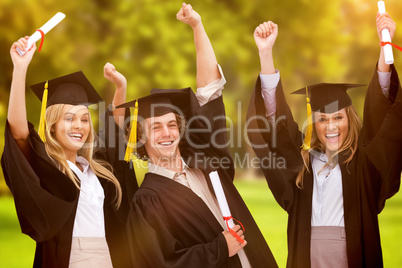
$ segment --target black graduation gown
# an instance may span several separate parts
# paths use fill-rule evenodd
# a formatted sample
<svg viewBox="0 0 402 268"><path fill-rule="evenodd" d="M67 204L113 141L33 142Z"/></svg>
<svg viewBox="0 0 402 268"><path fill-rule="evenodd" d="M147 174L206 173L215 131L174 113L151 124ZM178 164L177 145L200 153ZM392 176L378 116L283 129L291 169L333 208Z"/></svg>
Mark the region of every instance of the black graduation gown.
<svg viewBox="0 0 402 268"><path fill-rule="evenodd" d="M168 178L155 174L147 173L141 186L134 196L128 222L132 255L138 267L242 267L237 254L229 259L226 241L222 233L223 229L205 203L190 189ZM196 163L204 165L202 169L211 192L214 193L208 174L215 168L206 161L198 162L195 157L196 152L201 153L205 156L217 159L228 159L230 163L224 168L219 168L218 171L233 217L241 222L245 228L245 236L248 243L244 248L252 267L278 267L264 238L237 190L233 184L234 172L234 166L228 147L217 149L209 146L201 150L194 151L191 146L185 145L181 149L182 157L190 167L199 167ZM214 120L217 116L225 114L222 98L221 97L193 110L193 115L204 115L203 119L192 121L191 129L206 128L206 122L212 122L210 130L192 137L192 141L198 144L203 144L210 141L212 133L217 133L215 137L218 144L226 144L226 131L214 132L214 130L226 128L226 120ZM195 99L193 104L199 106Z"/></svg>
<svg viewBox="0 0 402 268"><path fill-rule="evenodd" d="M5 146L1 162L5 180L13 195L21 231L36 241L36 247L34 267L68 267L70 255L73 227L79 195L79 191L68 177L58 170L47 155L44 145L30 123L29 128L30 132L28 138L30 146L29 161L20 150L10 131L7 122L5 133ZM125 194L124 174L120 169L122 164L114 159L112 163L115 169L115 174L121 183L123 194L122 204L117 212L114 207L115 188L112 183L103 178L98 178L105 192L104 208L105 228L106 238L114 267L132 267L125 226L129 205ZM107 153L103 150L97 154L107 157Z"/></svg>
<svg viewBox="0 0 402 268"><path fill-rule="evenodd" d="M124 159L126 148L126 143L127 129L123 130L115 123L114 119L112 106L110 105L102 116L101 121L104 125L99 132L95 151L94 152L94 158L104 160L112 165L114 174L121 184L122 190L122 202L127 208L130 206L130 202L135 193L138 188L135 172L133 165L124 161ZM129 109L126 109L125 119L127 119L130 115ZM125 217L127 217L128 213L124 213ZM124 220L126 223L126 218Z"/></svg>
<svg viewBox="0 0 402 268"><path fill-rule="evenodd" d="M396 70L392 65L391 87L389 98L384 97L378 82L378 76L376 70L369 86L366 96L364 112L364 123L359 138L358 148L350 164L340 164L342 176L344 208L348 263L350 267L383 267L378 221L378 214L382 211L386 200L396 193L399 189L402 158L401 154L402 124L402 100L400 84ZM305 173L302 190L295 185L297 175L303 164L300 152L303 138L286 102L281 83L277 86L276 95L276 116L278 120L275 126L267 126L261 118L265 118L265 108L261 94L261 86L259 77L252 97L247 116L250 121L249 130L259 129L264 131L249 131L248 135L256 153L259 158L267 157L270 153L277 157L283 157L286 161L286 169L263 169L264 175L275 198L282 208L288 212L288 256L287 267L310 267L310 246L312 203L313 173ZM341 154L339 162L342 163L347 159L347 155ZM261 119L252 120L255 115ZM274 131L276 140L272 139ZM310 164L309 170L313 169Z"/></svg>

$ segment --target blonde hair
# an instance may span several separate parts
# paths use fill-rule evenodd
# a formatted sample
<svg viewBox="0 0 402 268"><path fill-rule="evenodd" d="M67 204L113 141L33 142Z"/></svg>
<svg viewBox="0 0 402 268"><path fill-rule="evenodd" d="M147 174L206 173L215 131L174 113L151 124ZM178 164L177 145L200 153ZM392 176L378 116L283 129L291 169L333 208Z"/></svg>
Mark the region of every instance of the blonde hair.
<svg viewBox="0 0 402 268"><path fill-rule="evenodd" d="M52 131L62 115L64 104L56 104L49 106L46 110L46 115L47 127L45 133L46 137L45 148L47 153L59 169L62 172L68 176L78 189L80 189L79 182L80 182L68 165L65 153L62 147L55 137L55 132ZM85 158L89 163L89 165L96 176L105 178L114 184L116 189L115 204L116 209L120 206L122 198L122 190L119 182L112 172L112 167L107 161L97 160L93 159L94 148L93 147L95 136L90 114L89 115L90 131L84 146L77 151L77 155Z"/></svg>
<svg viewBox="0 0 402 268"><path fill-rule="evenodd" d="M340 153L345 152L349 157L341 164L348 164L352 159L357 149L358 141L358 137L362 124L360 119L354 107L351 105L345 108L349 124L348 125L348 134L344 142L341 146L332 156L324 166L323 169L327 166L332 165L332 166L337 164L337 157ZM310 151L314 150L321 152L325 152L325 147L320 141L317 136L314 124L313 122L313 130L311 144L311 149L307 150L301 149L301 154L304 164L302 169L300 170L296 179L296 184L299 189L303 188L303 179L306 172L310 172L309 168L310 160Z"/></svg>

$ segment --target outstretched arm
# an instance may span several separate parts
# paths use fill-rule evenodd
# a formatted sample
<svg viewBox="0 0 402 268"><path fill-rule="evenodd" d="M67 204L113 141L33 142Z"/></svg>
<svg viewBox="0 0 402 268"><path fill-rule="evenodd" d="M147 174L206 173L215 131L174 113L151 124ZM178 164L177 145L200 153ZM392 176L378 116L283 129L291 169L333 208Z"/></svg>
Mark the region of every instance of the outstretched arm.
<svg viewBox="0 0 402 268"><path fill-rule="evenodd" d="M261 67L261 72L257 79L256 85L252 95L247 115L247 133L249 141L261 163L265 162L272 155L277 163L282 162L286 168L281 168L278 166L271 168L262 168L263 173L274 196L277 201L284 210L290 211L294 201L294 191L295 185L294 180L303 165L300 153L301 139L302 134L298 129L298 125L294 120L291 112L286 100L279 75L274 66L273 57L273 49L278 33L278 26L274 23L270 21L263 23L256 27L253 35L259 52Z"/></svg>
<svg viewBox="0 0 402 268"><path fill-rule="evenodd" d="M396 193L400 187L402 150L402 129L400 126L402 125L401 86L397 71L394 66L385 64L383 48L382 46L377 69L374 73L373 77L366 94L364 109L363 126L359 136L359 141L362 145L362 151L367 155L368 159L374 166L381 175L381 182L374 179L367 180L367 183L372 183L373 195L377 197L378 214L383 209L386 200ZM377 30L379 38L381 39L381 31L385 28L389 29L391 41L393 37L396 29L396 24L387 13L381 14L377 13Z"/></svg>
<svg viewBox="0 0 402 268"><path fill-rule="evenodd" d="M14 66L13 71L9 102L8 113L7 117L11 133L20 148L25 154L28 144L27 140L29 132L27 121L25 97L26 73L36 49L36 45L33 43L33 47L22 56L19 55L17 51L17 47L21 50L26 51L28 37L20 38L20 39L12 45L10 52L12 60Z"/></svg>
<svg viewBox="0 0 402 268"><path fill-rule="evenodd" d="M278 85L280 77L276 70L274 66L273 57L273 47L275 43L278 33L278 26L271 21L263 23L256 27L253 35L258 49L259 53L261 68L260 78L261 80L261 92L263 97L266 110L265 114L268 118L268 119L272 124L275 120L276 104L275 97L276 89Z"/></svg>
<svg viewBox="0 0 402 268"><path fill-rule="evenodd" d="M385 12L385 13L381 14L377 12L376 20L377 28L377 32L380 40L381 42L381 31L384 29L388 29L390 33L391 40L392 40L396 29L396 24L392 19L389 14ZM382 45L380 51L380 56L378 64L378 71L383 72L389 72L390 70L390 65L385 63L384 52L384 48Z"/></svg>
<svg viewBox="0 0 402 268"><path fill-rule="evenodd" d="M213 48L208 37L201 21L200 15L193 9L191 5L183 3L182 7L177 14L177 19L191 26L193 30L194 36L194 40L197 56L197 88L201 88L218 79L221 78Z"/></svg>
<svg viewBox="0 0 402 268"><path fill-rule="evenodd" d="M115 107L126 102L127 80L121 73L117 71L114 65L110 63L106 63L104 67L104 77L114 84L116 88L114 96L112 103L113 107ZM124 129L124 123L125 109L114 109L113 112L114 119L117 125L122 129Z"/></svg>
<svg viewBox="0 0 402 268"><path fill-rule="evenodd" d="M364 107L363 126L359 139L365 146L375 137L380 129L387 114L394 103L397 96L397 92L399 91L399 80L397 71L394 66L385 63L384 54L384 48L381 46L379 60L366 94ZM377 13L376 19L377 23L376 27L379 38L381 41L381 31L386 28L389 30L391 39L393 38L396 30L396 25L388 13L381 14Z"/></svg>

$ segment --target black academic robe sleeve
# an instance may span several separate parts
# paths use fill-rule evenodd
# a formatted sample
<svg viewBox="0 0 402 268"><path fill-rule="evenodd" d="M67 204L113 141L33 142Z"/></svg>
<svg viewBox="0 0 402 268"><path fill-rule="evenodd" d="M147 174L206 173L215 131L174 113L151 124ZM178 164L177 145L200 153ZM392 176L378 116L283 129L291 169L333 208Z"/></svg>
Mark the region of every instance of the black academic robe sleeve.
<svg viewBox="0 0 402 268"><path fill-rule="evenodd" d="M261 83L259 75L255 87L249 106L247 116L247 131L248 137L253 148L261 163L270 158L284 159L284 163L281 167L261 168L269 186L276 200L284 210L289 211L294 201L294 196L295 178L303 165L303 161L300 154L300 148L302 144L303 134L299 131L297 123L294 120L284 94L281 81L280 80L276 90L276 106L277 108L275 116L276 120L274 124L270 123L265 116L265 108L264 101L261 94Z"/></svg>
<svg viewBox="0 0 402 268"><path fill-rule="evenodd" d="M6 183L13 195L16 209L22 232L28 235L37 242L40 242L48 240L55 236L71 217L71 214L75 212L78 196L78 191L76 187L70 179L56 168L46 153L44 145L30 123L29 124L29 135L28 140L30 145L29 158L29 162L19 148L10 131L9 125L7 121L5 131L5 146L1 161Z"/></svg>
<svg viewBox="0 0 402 268"><path fill-rule="evenodd" d="M194 109L192 117L189 119L186 131L186 143L180 147L181 154L189 161L190 167L204 169L210 172L222 167L233 180L235 171L233 159L228 147L229 143L227 135L225 108L222 95L216 99L212 100L200 107Z"/></svg>
<svg viewBox="0 0 402 268"><path fill-rule="evenodd" d="M225 267L228 261L228 251L226 241L222 233L207 242L208 236L214 236L214 232L208 230L203 222L197 223L191 216L198 215L191 212L188 213L188 217L185 216L186 210L179 205L184 204L185 206L188 202L174 202L178 197L173 197L171 201L164 199L169 204L164 204L156 192L145 188L140 188L139 193L135 195L132 208L136 213L130 213L128 223L130 233L130 237L134 237L136 244L131 246L133 260L137 267L167 267L171 268L204 267ZM173 219L166 214L174 210L178 211L177 219ZM179 236L174 230L179 231L187 235L179 240ZM183 189L185 194L188 189L181 188L185 186L178 185L179 189ZM167 181L168 185L177 183L172 181ZM166 177L161 180L169 180ZM194 228L199 225L200 229ZM182 199L187 198L183 196Z"/></svg>
<svg viewBox="0 0 402 268"><path fill-rule="evenodd" d="M114 174L118 180L122 189L122 205L118 212L123 211L128 212L130 202L135 192L138 188L138 184L133 166L129 162L124 161L124 157L126 148L126 138L125 140L126 131L121 129L115 122L111 106L108 107L101 121L105 124L98 133L98 144L93 158L103 160L107 162L112 166ZM127 218L127 213L119 213L120 220L125 223ZM129 109L126 109L125 117L128 118L130 114Z"/></svg>
<svg viewBox="0 0 402 268"><path fill-rule="evenodd" d="M113 172L120 184L122 192L122 200L119 208L115 209L115 202L116 190L114 184L109 181L101 180L105 193L104 207L105 225L106 236L112 261L114 267L132 267L132 262L129 246L126 224L132 198L138 186L134 170L132 166L124 160L125 146L125 132L115 123L112 110L108 107L102 121L104 124L103 128L99 131L99 145L95 153L94 158L103 160L111 164ZM127 108L126 113L126 117L130 116Z"/></svg>
<svg viewBox="0 0 402 268"><path fill-rule="evenodd" d="M372 78L367 90L365 98L363 120L363 125L360 136L361 142L363 145L367 145L375 136L378 132L389 110L395 102L399 86L400 88L398 75L394 65L390 65L391 72L390 87L388 92L389 94L388 99L383 93L379 81L377 72L378 64L376 64L374 72Z"/></svg>
<svg viewBox="0 0 402 268"><path fill-rule="evenodd" d="M367 92L364 111L364 121L361 135L362 139L360 143L362 150L367 156L369 160L379 172L381 175L380 182L376 183L381 187L372 187L376 191L373 194L376 198L378 213L380 213L384 207L385 201L396 193L399 189L402 164L402 98L401 87L397 72L393 65L391 65L391 77L389 93L389 98L385 97L378 82L378 76L376 70Z"/></svg>

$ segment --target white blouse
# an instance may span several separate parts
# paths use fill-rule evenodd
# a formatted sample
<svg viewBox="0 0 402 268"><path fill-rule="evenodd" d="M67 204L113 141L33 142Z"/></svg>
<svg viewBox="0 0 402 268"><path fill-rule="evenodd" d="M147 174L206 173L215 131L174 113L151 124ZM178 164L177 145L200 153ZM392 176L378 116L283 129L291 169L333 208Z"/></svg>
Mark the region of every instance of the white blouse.
<svg viewBox="0 0 402 268"><path fill-rule="evenodd" d="M320 154L316 156L312 155L312 165L314 181L312 204L311 226L340 226L344 227L344 212L343 199L342 176L341 170L339 164L334 167L326 166L328 167L323 168L327 162L327 154Z"/></svg>
<svg viewBox="0 0 402 268"><path fill-rule="evenodd" d="M103 208L104 198L105 198L103 189L97 177L89 166L89 162L85 158L78 156L75 161L80 164L83 169L83 172L74 164L67 160L68 163L73 172L77 175L81 183L81 188L73 228L73 237L105 237L104 214Z"/></svg>

